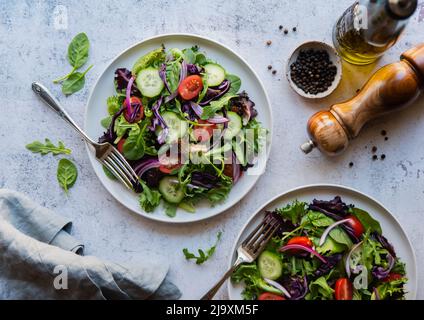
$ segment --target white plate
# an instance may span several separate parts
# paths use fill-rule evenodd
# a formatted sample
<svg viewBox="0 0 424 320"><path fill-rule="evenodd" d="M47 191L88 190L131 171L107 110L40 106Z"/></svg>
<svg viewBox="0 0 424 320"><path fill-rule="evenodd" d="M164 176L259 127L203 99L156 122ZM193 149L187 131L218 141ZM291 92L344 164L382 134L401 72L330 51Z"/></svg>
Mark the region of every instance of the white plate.
<svg viewBox="0 0 424 320"><path fill-rule="evenodd" d="M258 111L258 119L264 127L270 130L266 159L268 159L272 134L272 114L268 97L262 84L257 75L244 59L227 47L212 40L204 37L188 34L168 34L153 37L145 40L131 47L120 54L110 63L98 79L90 96L85 115L85 132L96 141L105 130L100 124L100 120L107 116L106 99L110 96L115 94L114 83L114 73L117 68L124 67L130 69L138 58L150 51L159 47L163 44L169 49L175 47L183 49L195 45L200 46L200 50L206 52L207 56L221 64L231 73L238 75L242 81L241 89L246 91L255 103ZM162 206L157 208L154 213L146 213L140 208L137 195L127 189L117 182L113 181L106 177L101 166L96 160L92 152L87 148L89 157L94 170L101 182L114 198L129 209L145 217L155 220L172 223L181 223L197 221L212 217L230 208L242 199L251 189L258 179L260 175L244 175L234 187L226 201L213 207L206 201L198 204L196 213L192 214L179 209L175 218L171 218L166 215Z"/></svg>
<svg viewBox="0 0 424 320"><path fill-rule="evenodd" d="M347 187L336 185L311 185L293 189L278 196L271 200L256 212L243 227L241 232L238 236L233 248L230 263L230 267L236 258L236 249L245 237L263 220L265 210L273 210L277 208L285 206L295 200L304 201L308 203L314 199L325 200L330 200L339 195L345 203L354 205L369 212L371 216L380 222L384 234L394 247L397 254L406 265L407 276L409 280L406 286L407 293L406 297L409 301L416 299L417 287L417 271L415 254L412 246L406 234L397 220L381 203L359 191ZM238 300L242 299L241 293L243 289L243 285L239 284L234 284L228 280L228 286L229 298L232 300Z"/></svg>

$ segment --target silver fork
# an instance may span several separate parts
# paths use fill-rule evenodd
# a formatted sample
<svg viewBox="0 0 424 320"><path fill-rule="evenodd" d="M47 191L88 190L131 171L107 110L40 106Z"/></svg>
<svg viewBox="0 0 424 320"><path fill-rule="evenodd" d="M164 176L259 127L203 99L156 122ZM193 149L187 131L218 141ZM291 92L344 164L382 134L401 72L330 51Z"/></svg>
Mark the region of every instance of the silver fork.
<svg viewBox="0 0 424 320"><path fill-rule="evenodd" d="M262 222L262 223L257 226L242 243L237 250L238 257L233 265L216 284L213 288L208 291L200 300L212 300L219 289L238 267L241 263L251 263L256 259L265 248L267 243L272 237L280 226L280 222L272 216L267 215Z"/></svg>
<svg viewBox="0 0 424 320"><path fill-rule="evenodd" d="M54 111L83 137L85 141L95 149L95 155L98 161L102 164L123 184L130 189L132 189L139 184L139 178L127 161L118 150L109 143L97 143L87 136L85 132L81 129L60 105L50 92L42 85L33 81L32 86L33 91Z"/></svg>

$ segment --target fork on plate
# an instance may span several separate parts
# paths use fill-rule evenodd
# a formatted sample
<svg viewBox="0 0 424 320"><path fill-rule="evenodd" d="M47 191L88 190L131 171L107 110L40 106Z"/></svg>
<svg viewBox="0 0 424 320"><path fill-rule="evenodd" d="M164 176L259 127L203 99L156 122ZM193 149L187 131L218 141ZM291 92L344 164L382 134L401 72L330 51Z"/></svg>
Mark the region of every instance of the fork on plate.
<svg viewBox="0 0 424 320"><path fill-rule="evenodd" d="M280 226L280 221L271 215L266 215L262 223L257 226L242 243L237 250L237 259L233 265L217 283L217 284L204 295L200 300L211 300L226 280L230 277L240 264L245 263L250 263L256 260L256 259L265 248L270 239L271 239Z"/></svg>
<svg viewBox="0 0 424 320"><path fill-rule="evenodd" d="M47 89L46 87L39 83L33 81L32 86L33 91L54 111L83 137L86 142L94 148L97 160L103 165L125 186L130 189L135 189L139 187L139 178L133 169L119 151L111 144L107 142L99 144L92 140L75 122Z"/></svg>

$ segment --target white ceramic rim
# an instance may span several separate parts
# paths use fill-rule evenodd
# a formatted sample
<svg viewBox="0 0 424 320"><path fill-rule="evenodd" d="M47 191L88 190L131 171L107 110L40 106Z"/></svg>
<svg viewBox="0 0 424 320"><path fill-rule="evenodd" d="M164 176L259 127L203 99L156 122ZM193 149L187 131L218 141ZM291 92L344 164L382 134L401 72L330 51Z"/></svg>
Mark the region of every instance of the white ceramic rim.
<svg viewBox="0 0 424 320"><path fill-rule="evenodd" d="M233 265L234 261L233 257L237 249L237 245L245 229L249 226L251 222L257 215L261 213L263 209L279 198L291 193L305 189L316 188L327 188L325 187L334 188L338 188L355 193L357 193L375 203L379 206L386 210L397 224L400 229L404 234L408 242L409 247L411 248L413 260L413 268L415 275L417 275L417 263L415 251L409 238L399 221L392 213L391 211L386 208L383 204L374 198L356 189L349 187L337 184L310 184L293 188L286 191L274 197L268 201L257 210L251 216L241 229L236 238L231 251L229 264L227 265L229 270ZM416 298L418 286L418 277L416 276L414 286L416 290L415 291L412 297L414 301ZM230 299L231 281L228 279L227 286L227 293Z"/></svg>
<svg viewBox="0 0 424 320"><path fill-rule="evenodd" d="M295 48L290 55L287 61L286 68L286 77L293 91L297 93L301 97L312 100L319 99L323 99L327 97L333 93L339 86L342 80L343 76L343 67L342 60L339 54L335 48L329 44L325 42L314 40L304 42ZM328 90L320 93L316 95L308 94L306 93L295 84L291 78L290 71L290 67L293 57L302 47L307 46L312 46L316 44L316 47L320 47L325 49L336 58L336 62L337 72L335 79L336 82L332 84L332 86L328 88Z"/></svg>
<svg viewBox="0 0 424 320"><path fill-rule="evenodd" d="M265 99L267 103L268 110L270 117L270 130L267 140L267 150L265 167L268 162L272 145L272 136L274 124L273 117L273 113L270 100L268 94L262 81L256 72L247 61L231 48L217 41L205 36L189 33L167 33L149 37L134 44L122 51L111 60L103 69L94 83L87 101L84 114L84 129L87 125L87 121L88 105L92 98L94 91L103 75L111 65L123 55L136 47L141 45L146 42L159 39L178 36L189 37L209 42L226 50L227 50L236 56L242 63L246 65L249 70L254 76L264 94ZM104 184L94 168L95 160L91 156L92 152L88 143L86 143L86 148L93 170L96 174L102 185L112 196L115 200L132 212L136 214L147 218L156 221L173 224L186 224L203 221L217 216L230 209L245 197L252 189L255 186L261 175L257 176L253 184L246 191L242 197L230 205L223 206L220 211L210 216L205 216L189 221L182 221L167 219L159 215L144 213L143 214L135 211L117 198L113 192ZM229 201L231 195L231 191L229 197L224 203Z"/></svg>

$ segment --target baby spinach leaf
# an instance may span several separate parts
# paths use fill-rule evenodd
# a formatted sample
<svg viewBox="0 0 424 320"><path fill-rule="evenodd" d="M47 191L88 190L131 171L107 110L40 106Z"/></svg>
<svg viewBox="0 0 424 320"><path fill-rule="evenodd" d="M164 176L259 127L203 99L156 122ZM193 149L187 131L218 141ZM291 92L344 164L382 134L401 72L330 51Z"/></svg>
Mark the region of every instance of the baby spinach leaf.
<svg viewBox="0 0 424 320"><path fill-rule="evenodd" d="M230 80L231 85L229 90L228 93L233 94L237 94L241 87L241 80L238 76L231 74L227 74L226 78L229 82Z"/></svg>
<svg viewBox="0 0 424 320"><path fill-rule="evenodd" d="M65 191L67 193L69 189L73 186L76 181L78 174L77 168L74 164L74 163L67 159L61 159L59 162L57 172L57 177L59 184Z"/></svg>
<svg viewBox="0 0 424 320"><path fill-rule="evenodd" d="M45 144L42 143L38 141L35 141L27 145L26 144L26 148L34 153L39 153L43 155L50 153L54 155L63 154L70 154L72 150L65 148L64 142L60 141L58 142L58 146L55 146L50 140L46 138L45 140Z"/></svg>
<svg viewBox="0 0 424 320"><path fill-rule="evenodd" d="M123 146L123 153L126 159L134 161L141 159L145 154L145 138L144 136L149 120L143 122L141 130L138 125L131 130Z"/></svg>
<svg viewBox="0 0 424 320"><path fill-rule="evenodd" d="M186 248L183 249L183 253L186 259L189 260L194 259L198 265L202 264L205 262L215 253L217 245L219 242L221 238L222 234L221 230L220 232L218 232L216 241L214 245L207 250L206 251L206 252L201 249L198 249L198 256L192 253Z"/></svg>
<svg viewBox="0 0 424 320"><path fill-rule="evenodd" d="M370 229L372 233L373 232L376 232L380 234L382 234L382 230L379 222L371 217L368 212L358 208L351 208L350 207L349 212L356 217L360 221L364 228L366 230Z"/></svg>
<svg viewBox="0 0 424 320"><path fill-rule="evenodd" d="M76 72L72 73L63 83L62 86L62 90L63 94L68 95L70 95L76 92L77 92L83 88L85 84L85 76L88 71L92 68L92 64L84 73Z"/></svg>
<svg viewBox="0 0 424 320"><path fill-rule="evenodd" d="M72 40L68 47L68 60L72 67L73 66L75 70L80 68L86 63L88 59L89 49L89 39L85 33L78 33Z"/></svg>
<svg viewBox="0 0 424 320"><path fill-rule="evenodd" d="M102 167L105 174L109 179L113 180L117 180L117 179L113 173L105 166L103 165Z"/></svg>

